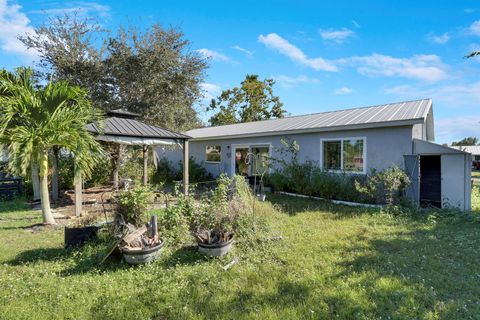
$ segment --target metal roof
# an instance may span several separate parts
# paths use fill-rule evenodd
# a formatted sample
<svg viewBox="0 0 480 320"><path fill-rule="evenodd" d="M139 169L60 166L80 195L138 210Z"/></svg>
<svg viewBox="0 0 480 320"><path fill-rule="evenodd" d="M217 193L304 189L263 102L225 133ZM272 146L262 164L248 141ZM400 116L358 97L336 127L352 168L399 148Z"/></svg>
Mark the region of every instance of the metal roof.
<svg viewBox="0 0 480 320"><path fill-rule="evenodd" d="M260 121L195 129L185 132L195 140L229 138L248 136L275 135L292 133L315 132L338 130L344 130L390 126L407 125L417 123L423 123L431 107L432 103L431 99L424 99L420 100L399 102L373 106L348 109L325 112Z"/></svg>
<svg viewBox="0 0 480 320"><path fill-rule="evenodd" d="M463 151L469 153L473 155L480 155L480 146L449 146L452 148Z"/></svg>
<svg viewBox="0 0 480 320"><path fill-rule="evenodd" d="M151 125L142 122L134 119L114 117L103 119L102 124L103 127L100 127L96 124L92 123L87 125L87 130L94 134L100 134L106 136L121 136L128 137L151 138L185 139L191 138L189 136Z"/></svg>
<svg viewBox="0 0 480 320"><path fill-rule="evenodd" d="M125 118L136 118L140 116L140 114L135 113L122 109L117 109L107 112L108 117L109 116L115 116Z"/></svg>

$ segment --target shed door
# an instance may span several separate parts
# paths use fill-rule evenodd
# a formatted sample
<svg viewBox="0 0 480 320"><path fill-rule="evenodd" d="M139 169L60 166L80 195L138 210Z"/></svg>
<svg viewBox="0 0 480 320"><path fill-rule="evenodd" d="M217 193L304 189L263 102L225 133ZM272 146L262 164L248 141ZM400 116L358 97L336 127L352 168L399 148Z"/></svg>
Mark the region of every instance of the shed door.
<svg viewBox="0 0 480 320"><path fill-rule="evenodd" d="M419 155L404 155L405 165L405 170L410 179L411 182L409 186L406 191L406 197L417 203L419 202Z"/></svg>
<svg viewBox="0 0 480 320"><path fill-rule="evenodd" d="M420 156L420 204L423 206L431 207L431 206L440 208L442 203L442 195L441 188L442 184L441 177L442 179L441 159L441 155L429 155L427 156Z"/></svg>
<svg viewBox="0 0 480 320"><path fill-rule="evenodd" d="M446 154L442 156L442 164L441 168L442 176L442 201L445 205L450 206L457 207L461 209L465 209L465 186L466 182L465 173L465 158L463 154ZM467 181L469 181L469 177L467 177Z"/></svg>

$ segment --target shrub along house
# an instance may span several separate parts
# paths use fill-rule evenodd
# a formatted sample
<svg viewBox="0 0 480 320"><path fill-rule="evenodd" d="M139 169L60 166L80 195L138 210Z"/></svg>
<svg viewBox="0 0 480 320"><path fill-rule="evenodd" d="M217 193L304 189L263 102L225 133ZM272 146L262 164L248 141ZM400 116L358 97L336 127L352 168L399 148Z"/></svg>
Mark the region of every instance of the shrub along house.
<svg viewBox="0 0 480 320"><path fill-rule="evenodd" d="M373 169L380 170L396 165L404 169L413 181L407 193L413 200L422 204L440 207L454 206L464 210L470 210L470 167L471 161L468 153L433 143L434 139L434 127L432 103L430 99L394 103L326 112L261 121L195 129L185 132L190 138L190 156L202 163L211 174L216 176L223 172L229 175L239 174L247 176L255 175L251 161L246 161L247 154L267 154L274 158L280 157L281 140L287 138L296 141L299 146L298 159L302 161L314 161L324 170L349 174L366 175ZM181 149L157 149L159 157L165 157L174 162L181 160Z"/></svg>

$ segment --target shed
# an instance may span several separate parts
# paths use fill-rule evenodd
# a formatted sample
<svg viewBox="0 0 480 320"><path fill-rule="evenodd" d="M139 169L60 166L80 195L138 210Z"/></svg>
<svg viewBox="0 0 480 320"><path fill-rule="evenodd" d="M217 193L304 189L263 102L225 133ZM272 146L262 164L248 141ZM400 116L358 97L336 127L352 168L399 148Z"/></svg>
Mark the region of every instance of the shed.
<svg viewBox="0 0 480 320"><path fill-rule="evenodd" d="M470 210L471 206L471 183L470 179L471 173L471 155L464 151L440 145L423 140L413 139L412 144L412 155L405 155L405 168L412 182L408 191L408 196L423 206L429 206L443 208L454 207L464 210Z"/></svg>

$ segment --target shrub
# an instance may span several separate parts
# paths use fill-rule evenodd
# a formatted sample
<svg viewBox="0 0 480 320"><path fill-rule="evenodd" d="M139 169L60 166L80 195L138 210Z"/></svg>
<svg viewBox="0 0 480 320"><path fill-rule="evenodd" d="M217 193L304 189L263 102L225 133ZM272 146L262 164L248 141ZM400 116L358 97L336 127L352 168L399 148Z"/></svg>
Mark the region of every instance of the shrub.
<svg viewBox="0 0 480 320"><path fill-rule="evenodd" d="M140 186L124 191L120 194L118 202L118 212L123 218L126 223L131 223L137 226L141 226L145 221L147 210L148 204L153 196L148 187Z"/></svg>
<svg viewBox="0 0 480 320"><path fill-rule="evenodd" d="M158 162L157 167L153 174L152 178L152 182L155 184L159 184L172 183L176 178L178 174L178 170L175 169L172 164L169 160L165 158L161 158Z"/></svg>
<svg viewBox="0 0 480 320"><path fill-rule="evenodd" d="M378 172L373 169L365 183L357 182L354 184L357 191L376 203L391 205L395 204L399 204L404 195L406 189L410 183L410 180L406 173L396 165Z"/></svg>
<svg viewBox="0 0 480 320"><path fill-rule="evenodd" d="M206 170L202 163L198 163L196 162L194 157L190 157L189 162L189 178L190 182L199 182L210 181L214 179L212 175ZM183 161L179 161L179 166L180 170L178 171L176 176L176 180L182 180L183 178Z"/></svg>

